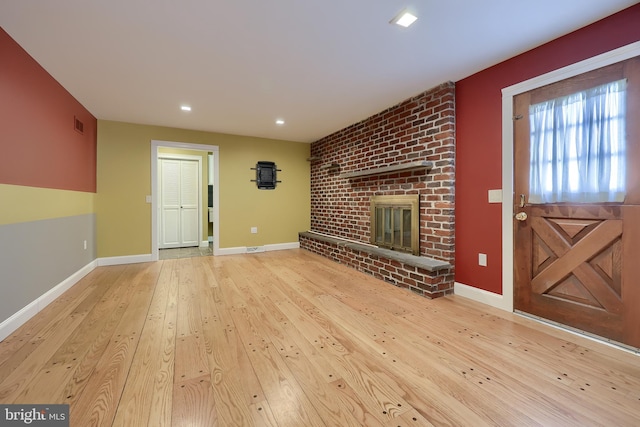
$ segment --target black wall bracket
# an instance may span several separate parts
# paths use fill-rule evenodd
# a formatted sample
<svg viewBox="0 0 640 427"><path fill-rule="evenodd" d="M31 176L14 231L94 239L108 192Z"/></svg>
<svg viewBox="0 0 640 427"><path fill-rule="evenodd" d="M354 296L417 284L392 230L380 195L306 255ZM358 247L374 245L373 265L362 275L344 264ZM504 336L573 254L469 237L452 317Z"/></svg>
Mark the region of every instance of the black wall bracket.
<svg viewBox="0 0 640 427"><path fill-rule="evenodd" d="M256 182L258 189L275 189L277 184L282 182L277 180L277 172L282 171L279 169L277 169L275 162L265 161L258 161L255 168L250 169L256 171L256 179L250 182Z"/></svg>

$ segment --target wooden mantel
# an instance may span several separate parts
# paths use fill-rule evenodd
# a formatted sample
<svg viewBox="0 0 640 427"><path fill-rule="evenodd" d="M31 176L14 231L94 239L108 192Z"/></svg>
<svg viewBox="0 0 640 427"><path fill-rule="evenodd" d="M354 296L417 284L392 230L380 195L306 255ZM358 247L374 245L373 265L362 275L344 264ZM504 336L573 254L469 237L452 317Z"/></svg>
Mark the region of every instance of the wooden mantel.
<svg viewBox="0 0 640 427"><path fill-rule="evenodd" d="M353 178L385 174L396 172L401 172L422 169L430 170L433 166L433 162L429 161L414 161L412 162L375 168L342 173L339 177L344 178Z"/></svg>

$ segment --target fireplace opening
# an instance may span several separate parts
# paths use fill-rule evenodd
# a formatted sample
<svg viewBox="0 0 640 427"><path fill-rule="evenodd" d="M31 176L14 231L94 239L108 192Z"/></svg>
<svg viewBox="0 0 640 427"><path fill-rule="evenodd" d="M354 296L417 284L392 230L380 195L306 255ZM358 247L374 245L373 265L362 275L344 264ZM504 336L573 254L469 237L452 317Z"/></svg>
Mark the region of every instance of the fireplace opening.
<svg viewBox="0 0 640 427"><path fill-rule="evenodd" d="M419 195L394 195L392 196L372 196L371 201L371 243L380 247L419 255Z"/></svg>

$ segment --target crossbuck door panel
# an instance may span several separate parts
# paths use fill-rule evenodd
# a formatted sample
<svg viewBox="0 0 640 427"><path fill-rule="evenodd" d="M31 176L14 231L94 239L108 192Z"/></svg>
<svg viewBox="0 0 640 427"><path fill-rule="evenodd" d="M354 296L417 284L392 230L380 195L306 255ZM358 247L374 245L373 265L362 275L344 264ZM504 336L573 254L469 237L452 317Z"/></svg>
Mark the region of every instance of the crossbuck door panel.
<svg viewBox="0 0 640 427"><path fill-rule="evenodd" d="M607 211L595 206L582 206L578 208L559 209L534 207L529 208L529 226L518 227L516 256L519 260L517 274L518 281L521 286L517 288L515 305L517 309L619 341L624 342L624 307L622 297L623 257L623 224L619 208ZM528 271L524 271L523 265L529 265Z"/></svg>
<svg viewBox="0 0 640 427"><path fill-rule="evenodd" d="M640 61L635 58L590 73L519 95L514 99L515 123L515 179L514 210L517 214L514 220L514 307L518 310L635 347L640 347L640 179L640 121L635 119L640 112ZM624 146L625 183L623 200L588 201L590 195L585 195L585 202L578 199L543 201L530 202L534 186L529 182L536 179L530 170L535 166L534 127L540 125L531 123L536 105L594 87L623 79L626 81L626 136ZM544 165L539 170L548 170L553 177L542 177L543 186L551 181L560 169L548 168ZM562 162L554 157L546 161ZM552 144L562 144L554 139Z"/></svg>

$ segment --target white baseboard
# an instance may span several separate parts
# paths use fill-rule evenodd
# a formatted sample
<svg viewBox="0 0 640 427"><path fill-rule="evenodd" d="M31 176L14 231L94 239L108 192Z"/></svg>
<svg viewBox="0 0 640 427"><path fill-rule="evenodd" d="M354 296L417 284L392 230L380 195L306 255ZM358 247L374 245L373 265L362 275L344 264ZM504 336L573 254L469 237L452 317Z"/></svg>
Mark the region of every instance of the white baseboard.
<svg viewBox="0 0 640 427"><path fill-rule="evenodd" d="M3 340L43 309L93 270L94 270L98 263L94 260L42 295L1 323L0 324L0 341Z"/></svg>
<svg viewBox="0 0 640 427"><path fill-rule="evenodd" d="M247 247L234 247L230 248L221 248L215 253L214 254L215 256L220 255L228 255L243 254L247 253Z"/></svg>
<svg viewBox="0 0 640 427"><path fill-rule="evenodd" d="M200 248L208 248L209 246L209 241L207 240L205 241L201 241L200 246Z"/></svg>
<svg viewBox="0 0 640 427"><path fill-rule="evenodd" d="M238 254L257 253L264 252L281 250L296 249L300 247L298 242L291 242L289 243L271 244L260 246L253 246L249 247L245 246L240 247L224 248L219 249L214 255L233 255Z"/></svg>
<svg viewBox="0 0 640 427"><path fill-rule="evenodd" d="M486 304L496 308L511 312L513 311L513 302L505 299L503 295L498 294L477 288L457 282L454 282L454 294L462 296L478 302Z"/></svg>
<svg viewBox="0 0 640 427"><path fill-rule="evenodd" d="M97 263L98 266L108 266L117 265L138 263L151 262L153 261L151 254L140 254L142 255L119 256L114 257L98 258Z"/></svg>
<svg viewBox="0 0 640 427"><path fill-rule="evenodd" d="M299 241L294 242L277 244L273 244L265 245L265 251L275 251L279 250L298 249L300 246Z"/></svg>

